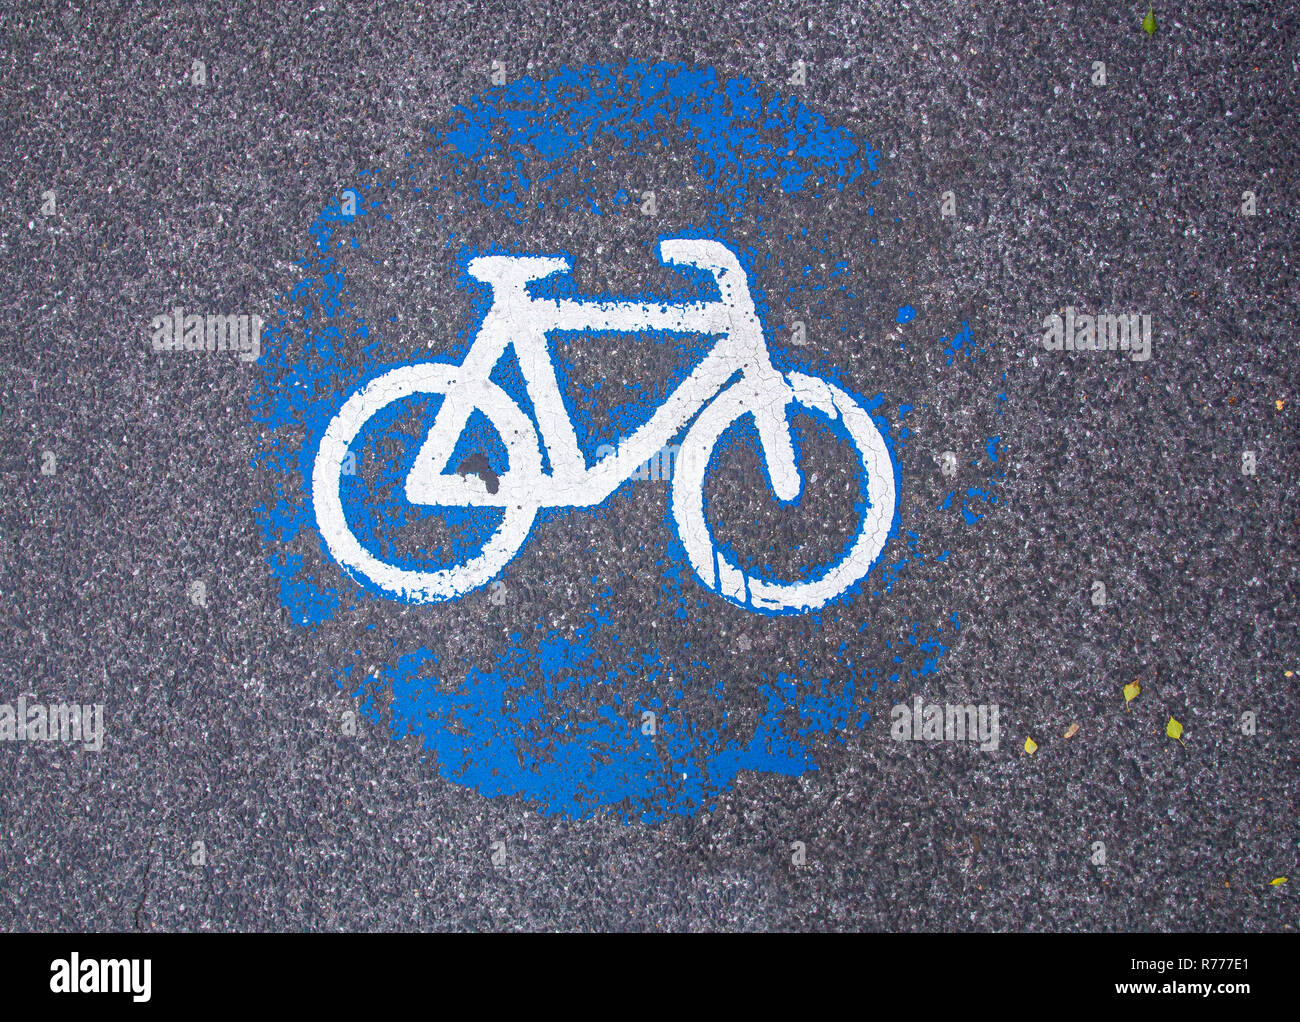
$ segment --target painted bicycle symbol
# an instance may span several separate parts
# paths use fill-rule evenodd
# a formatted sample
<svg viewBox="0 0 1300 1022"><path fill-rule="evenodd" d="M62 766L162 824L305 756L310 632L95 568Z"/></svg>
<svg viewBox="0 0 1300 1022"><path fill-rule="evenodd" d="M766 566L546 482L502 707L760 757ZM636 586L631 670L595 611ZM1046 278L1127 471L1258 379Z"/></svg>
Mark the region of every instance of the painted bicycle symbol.
<svg viewBox="0 0 1300 1022"><path fill-rule="evenodd" d="M666 238L658 244L661 262L702 268L715 278L721 300L670 304L539 298L528 294L529 283L573 268L567 256L485 255L469 261L469 274L492 287L492 305L461 364L427 361L392 369L370 380L346 400L324 430L312 470L313 501L318 528L333 559L390 596L416 604L456 599L490 582L521 549L541 508L591 508L603 502L649 458L686 428L672 481L670 511L692 570L705 587L738 606L764 613L801 613L816 610L847 591L866 574L885 546L897 502L895 472L884 438L866 409L841 389L823 379L797 372L782 373L772 365L744 271L734 253L720 241ZM813 577L784 582L745 572L714 540L705 517L704 480L716 444L743 417L752 415L772 491L780 501L795 502L804 488L788 420L794 405L841 423L862 464L867 492L859 529L838 560ZM474 556L449 567L423 571L386 562L367 549L349 526L341 494L343 464L355 439L381 410L415 394L443 398L404 484L404 495L412 505L436 508L492 507L502 509L501 523ZM589 467L563 400L545 336L555 330L669 331L718 337L711 350L640 428ZM493 493L478 476L448 471L455 446L474 412L483 414L504 443L509 464ZM511 345L537 421L488 376ZM550 471L543 471L539 436L547 455Z"/></svg>

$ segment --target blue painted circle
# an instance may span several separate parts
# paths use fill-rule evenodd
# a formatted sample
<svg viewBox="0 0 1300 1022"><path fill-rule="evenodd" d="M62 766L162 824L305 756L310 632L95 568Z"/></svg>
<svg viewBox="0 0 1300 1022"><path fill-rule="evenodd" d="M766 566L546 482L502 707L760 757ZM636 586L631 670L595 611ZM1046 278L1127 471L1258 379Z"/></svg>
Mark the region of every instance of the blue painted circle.
<svg viewBox="0 0 1300 1022"><path fill-rule="evenodd" d="M816 768L812 746L866 720L859 677L746 677L732 684L757 685L762 709L750 734L737 735L694 719L682 708L685 687L706 688L725 714L728 692L709 665L695 664L689 651L648 648L613 631L601 607L615 597L611 586L574 566L575 576L593 589L592 605L578 629L505 644L488 667L472 666L457 684L446 683L452 667L429 648L396 649L387 664L339 663L338 680L376 720L381 692L395 737L417 735L442 777L490 796L520 796L544 813L583 816L605 807L650 820L707 806L745 770L796 775ZM764 251L737 242L736 225L765 236L765 202L775 195L799 195L816 202L851 193L864 196L874 183L879 152L789 95L767 92L745 79L721 80L712 69L662 64L568 69L542 82L526 79L474 96L433 132L425 153L446 167L434 186L495 211L526 234L530 219L557 201L589 203L586 214L603 215L642 201L636 194L573 191L593 151L613 146L649 158L668 138L689 155L697 185L715 200L697 223L672 225L675 233L716 238L737 247L765 321L761 284L796 274L796 268L772 266ZM275 480L276 500L258 510L269 563L294 622L310 629L378 601L383 609L398 607L321 559L308 488L315 444L346 396L385 370L425 356L388 347L374 312L354 309L340 255L363 247L365 218L386 217L386 180L369 171L322 212L311 227L314 245L302 262L307 279L287 295L279 328L270 332L252 412L268 437L256 461ZM418 446L419 429L400 435L401 409L393 407L353 444L361 463L380 465L379 483L345 479L342 490L350 521L372 551L427 566L437 560L399 549L389 531L414 515L397 486ZM661 614L680 617L685 613L681 591L695 583L681 556L665 561ZM479 545L493 526L470 510L458 521L463 547L444 550L443 562ZM807 255L849 279L850 259L811 245ZM897 442L877 400L868 403L890 444ZM404 409L425 425L436 397ZM520 382L503 379L501 385L525 404ZM792 711L804 724L792 734L785 722ZM486 311L481 294L472 297L480 316ZM696 352L684 341L682 365ZM500 451L488 457L499 472Z"/></svg>

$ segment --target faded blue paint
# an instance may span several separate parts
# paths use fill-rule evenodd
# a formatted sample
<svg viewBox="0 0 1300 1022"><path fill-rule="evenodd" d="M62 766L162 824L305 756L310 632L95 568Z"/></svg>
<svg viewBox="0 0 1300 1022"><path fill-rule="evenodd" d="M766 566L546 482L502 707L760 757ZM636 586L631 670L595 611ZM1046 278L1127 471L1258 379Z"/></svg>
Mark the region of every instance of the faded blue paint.
<svg viewBox="0 0 1300 1022"><path fill-rule="evenodd" d="M449 663L427 648L397 650L372 673L355 661L336 665L336 681L376 723L386 701L393 737L416 736L442 777L490 796L519 795L544 813L583 816L604 808L648 820L709 806L744 770L795 776L817 768L813 747L868 723L870 695L881 681L879 640L860 627L862 649L842 643L833 678L810 670L719 681L689 648L665 650L619 634L606 609L618 586L592 575L592 603L570 636L544 629L512 634L488 671L467 655ZM699 185L718 199L701 224L674 224L674 236L708 236L729 242L745 267L776 366L825 377L852 394L839 366L781 348L785 325L772 318L762 289L783 283L791 296L837 291L852 300L853 263L830 238L799 229L808 263L793 267L732 239L731 226L742 221L771 236L762 208L772 190L823 197L879 185L879 151L789 96L765 94L745 78L721 81L712 69L662 64L567 69L546 80L525 79L474 97L433 132L428 148L448 169L427 192L467 196L526 227L533 212L570 202L553 194L562 174L567 184L590 147L613 142L633 153L651 153L665 123L690 151ZM277 497L257 510L269 568L294 623L310 628L375 600L393 604L327 563L325 580L310 576L300 551L304 542L320 547L309 497L311 468L321 433L346 396L380 373L417 357L384 345L382 322L372 326L352 304L338 250L365 252L364 219L385 211L378 171L362 171L354 185L356 214L345 214L337 197L310 226L313 249L298 260L307 278L285 296L279 324L266 331L261 379L251 410L266 439L253 462L275 481ZM427 424L440 398L415 395L375 417L351 448L374 482L346 478L342 490L347 519L367 548L396 564L430 567L453 562L474 551L494 525L493 510L412 508L400 488L423 435L418 425L401 432L395 424L406 410ZM610 380L579 386L566 360L556 356L559 380L584 454L636 428L710 345L707 337L658 337L678 349L677 377L614 401L599 424L592 414ZM858 603L886 595L904 571L947 560L896 520L883 560L852 594L807 620L810 637ZM707 602L674 535L666 535L660 561L660 616L682 620ZM463 271L475 252L451 232L447 244L474 322L440 358L459 360L487 312L488 290ZM918 678L937 670L946 625L915 622L893 665ZM410 551L398 547L395 527L433 512L454 527L445 549ZM751 736L737 736L728 711L728 684L757 688L763 706ZM634 214L640 201L623 190L608 195L584 178L583 211L609 217ZM506 469L506 451L485 421L472 421L456 453L483 452L496 472ZM883 433L901 478L901 448L910 433L886 417L883 395L863 401ZM721 713L722 726L690 718L684 692L706 692ZM532 414L519 372L505 360L491 378ZM666 301L708 297L713 278L699 272ZM948 362L977 351L968 325L951 343ZM538 284L538 293L572 294L573 280L562 275ZM507 157L493 182L474 181L488 156ZM642 735L641 714L656 713L658 735ZM723 442L753 443L743 425ZM813 329L848 329L823 314ZM564 511L540 513L534 532ZM916 316L908 304L899 309L898 323ZM972 488L967 499L997 499ZM628 482L610 500L629 497ZM913 405L897 404L899 421Z"/></svg>

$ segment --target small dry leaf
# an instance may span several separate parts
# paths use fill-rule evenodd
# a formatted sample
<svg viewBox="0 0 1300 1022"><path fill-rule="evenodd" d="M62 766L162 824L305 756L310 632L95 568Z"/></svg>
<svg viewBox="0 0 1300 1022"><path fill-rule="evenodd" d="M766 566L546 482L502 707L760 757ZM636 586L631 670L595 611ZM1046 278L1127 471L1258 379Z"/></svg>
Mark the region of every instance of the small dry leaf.
<svg viewBox="0 0 1300 1022"><path fill-rule="evenodd" d="M1181 738L1183 731L1183 726L1171 716L1166 726L1166 732L1167 736L1181 742Z"/></svg>
<svg viewBox="0 0 1300 1022"><path fill-rule="evenodd" d="M1275 400L1275 407L1277 411L1281 411L1283 409L1285 402L1283 399Z"/></svg>
<svg viewBox="0 0 1300 1022"><path fill-rule="evenodd" d="M1031 737L1027 737L1025 743L1024 748L1026 753L1033 755L1038 748L1038 746Z"/></svg>
<svg viewBox="0 0 1300 1022"><path fill-rule="evenodd" d="M1080 731L1080 725L1077 723L1072 723L1064 735L1065 739L1069 739L1075 736Z"/></svg>
<svg viewBox="0 0 1300 1022"><path fill-rule="evenodd" d="M1278 877L1270 881L1270 886L1280 886L1288 882L1288 877Z"/></svg>
<svg viewBox="0 0 1300 1022"><path fill-rule="evenodd" d="M1126 711L1128 708L1128 704L1141 693L1140 679L1135 679L1134 681L1124 686L1123 690L1126 706Z"/></svg>

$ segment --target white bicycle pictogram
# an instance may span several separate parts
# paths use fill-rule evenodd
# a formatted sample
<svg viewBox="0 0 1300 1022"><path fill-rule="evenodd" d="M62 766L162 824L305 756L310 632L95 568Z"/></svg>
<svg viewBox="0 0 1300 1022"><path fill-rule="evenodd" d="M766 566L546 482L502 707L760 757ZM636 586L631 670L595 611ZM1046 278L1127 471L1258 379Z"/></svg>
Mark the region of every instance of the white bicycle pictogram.
<svg viewBox="0 0 1300 1022"><path fill-rule="evenodd" d="M886 441L868 412L847 393L823 379L797 372L782 373L772 365L744 271L734 253L721 242L703 239L663 239L659 244L660 261L706 269L716 280L721 300L672 304L537 298L527 292L529 283L573 268L567 256L485 255L468 262L469 275L492 286L492 305L461 364L428 361L396 368L375 377L348 398L324 430L312 471L312 493L318 529L335 561L389 595L414 604L455 599L489 583L521 549L541 508L589 508L601 504L644 463L686 428L672 480L670 510L692 571L705 587L742 608L769 613L801 613L824 607L864 577L885 546L895 512L896 478ZM753 416L773 493L782 501L795 501L803 487L787 418L796 404L842 424L861 461L867 483L866 506L857 533L838 560L813 577L785 583L745 572L713 539L704 514L704 476L718 441L746 415ZM449 567L421 570L386 562L366 549L348 524L341 493L344 461L354 440L379 411L412 395L439 395L443 399L405 481L404 495L411 504L432 507L494 507L503 510L501 523L475 556ZM564 404L545 335L555 331L666 331L717 336L714 346L643 425L605 456L589 467ZM475 411L485 416L506 447L508 466L494 493L477 476L446 472L459 438ZM488 376L511 345L537 422ZM550 472L543 472L539 435L548 456Z"/></svg>

